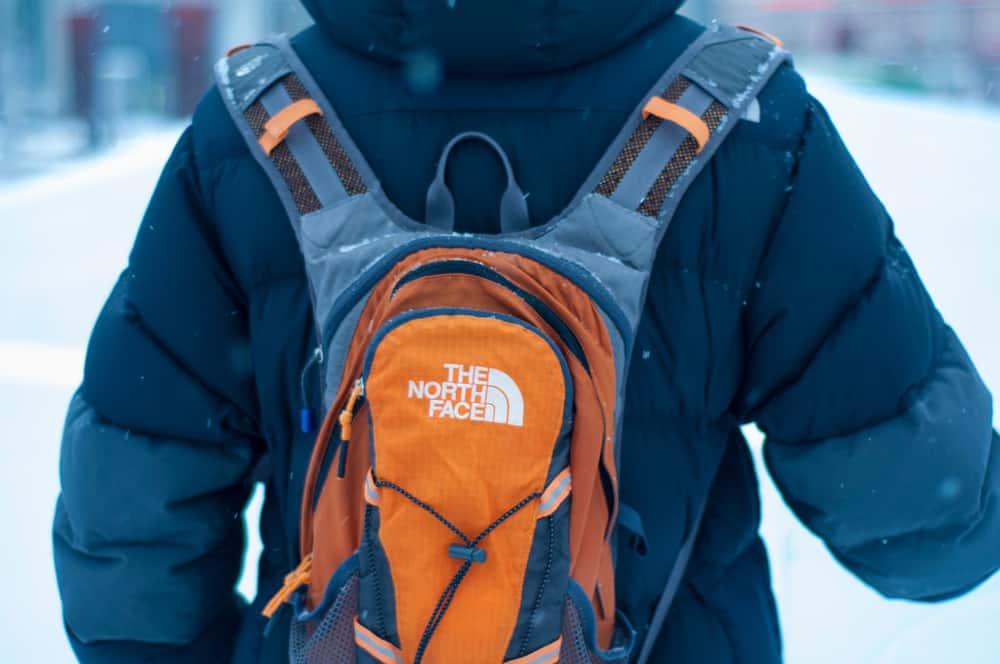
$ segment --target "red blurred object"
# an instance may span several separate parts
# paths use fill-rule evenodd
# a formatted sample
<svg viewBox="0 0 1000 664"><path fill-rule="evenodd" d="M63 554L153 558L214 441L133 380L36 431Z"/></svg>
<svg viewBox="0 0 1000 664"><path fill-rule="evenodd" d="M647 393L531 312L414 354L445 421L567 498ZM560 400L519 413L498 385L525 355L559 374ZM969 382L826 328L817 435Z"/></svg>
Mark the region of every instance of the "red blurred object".
<svg viewBox="0 0 1000 664"><path fill-rule="evenodd" d="M96 56L98 33L97 25L98 17L93 13L72 14L68 19L73 78L72 83L72 108L75 115L88 118L95 113L95 94Z"/></svg>
<svg viewBox="0 0 1000 664"><path fill-rule="evenodd" d="M211 61L210 54L213 24L215 17L214 10L208 7L187 5L172 7L169 11L175 75L173 93L170 103L172 112L182 115L190 114L210 84Z"/></svg>

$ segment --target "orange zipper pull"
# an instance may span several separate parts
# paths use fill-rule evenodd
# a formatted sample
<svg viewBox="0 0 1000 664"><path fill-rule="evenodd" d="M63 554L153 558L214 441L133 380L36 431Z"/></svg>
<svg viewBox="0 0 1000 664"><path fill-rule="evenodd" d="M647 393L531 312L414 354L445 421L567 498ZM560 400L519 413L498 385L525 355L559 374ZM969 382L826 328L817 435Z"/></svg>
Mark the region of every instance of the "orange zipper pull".
<svg viewBox="0 0 1000 664"><path fill-rule="evenodd" d="M348 401L344 409L339 416L339 421L341 430L340 435L342 441L350 441L352 432L352 426L354 417L354 413L358 400L363 396L364 390L363 378L358 378L354 385Z"/></svg>
<svg viewBox="0 0 1000 664"><path fill-rule="evenodd" d="M347 458L352 432L353 421L359 400L364 397L364 383L361 377L355 383L345 408L341 413L339 419L341 436L341 446L339 459L337 469L337 477L342 479L346 476Z"/></svg>
<svg viewBox="0 0 1000 664"><path fill-rule="evenodd" d="M313 558L312 553L302 560L298 567L286 576L283 585L262 610L262 615L270 619L291 597L299 588L310 583Z"/></svg>

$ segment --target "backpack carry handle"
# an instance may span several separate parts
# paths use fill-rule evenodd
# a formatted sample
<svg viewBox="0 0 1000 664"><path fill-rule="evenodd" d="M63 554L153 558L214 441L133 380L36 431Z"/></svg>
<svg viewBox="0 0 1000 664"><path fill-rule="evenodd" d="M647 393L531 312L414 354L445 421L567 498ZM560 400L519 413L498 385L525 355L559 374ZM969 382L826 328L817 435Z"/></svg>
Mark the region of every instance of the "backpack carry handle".
<svg viewBox="0 0 1000 664"><path fill-rule="evenodd" d="M501 200L500 213L500 225L503 233L512 233L527 230L530 226L528 208L522 191L515 178L509 158L499 144L489 136L480 132L471 131L458 134L445 147L439 162L436 175L428 190L426 202L425 220L427 224L445 232L453 232L455 225L455 205L453 196L445 181L446 167L452 151L456 145L467 140L478 140L488 144L499 157L506 172L508 184Z"/></svg>

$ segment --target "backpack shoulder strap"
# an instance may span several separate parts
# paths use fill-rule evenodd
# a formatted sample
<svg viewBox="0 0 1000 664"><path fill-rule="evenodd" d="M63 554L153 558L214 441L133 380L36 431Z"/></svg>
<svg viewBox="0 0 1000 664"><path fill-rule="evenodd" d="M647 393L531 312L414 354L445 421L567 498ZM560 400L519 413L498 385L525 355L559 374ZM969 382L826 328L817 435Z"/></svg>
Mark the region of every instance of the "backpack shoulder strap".
<svg viewBox="0 0 1000 664"><path fill-rule="evenodd" d="M633 114L631 120L596 170L594 193L607 197L622 206L662 222L665 230L686 190L709 162L729 134L753 106L758 94L789 56L778 40L759 32L731 26L718 25L706 30L678 59L657 83Z"/></svg>
<svg viewBox="0 0 1000 664"><path fill-rule="evenodd" d="M586 191L606 198L650 220L655 225L646 267L647 272L686 191L711 160L738 122L752 113L758 94L790 56L779 40L755 30L729 26L715 26L706 30L676 61L644 99L595 172ZM637 662L646 664L688 568L704 516L707 499L690 509L687 531L642 642ZM638 306L645 300L648 277L643 283ZM708 479L709 490L714 479L715 471Z"/></svg>
<svg viewBox="0 0 1000 664"><path fill-rule="evenodd" d="M235 49L216 64L215 71L216 83L227 108L257 162L262 166L275 188L298 234L301 217L367 191L374 180L359 155L349 154L353 148L339 139L342 128L330 104L284 37L274 41Z"/></svg>
<svg viewBox="0 0 1000 664"><path fill-rule="evenodd" d="M686 192L743 117L751 117L758 94L787 59L789 54L773 41L754 33L726 25L706 29L679 57L639 103L579 191L562 219L538 229L535 244L587 267L608 288L634 330L638 326L658 249Z"/></svg>

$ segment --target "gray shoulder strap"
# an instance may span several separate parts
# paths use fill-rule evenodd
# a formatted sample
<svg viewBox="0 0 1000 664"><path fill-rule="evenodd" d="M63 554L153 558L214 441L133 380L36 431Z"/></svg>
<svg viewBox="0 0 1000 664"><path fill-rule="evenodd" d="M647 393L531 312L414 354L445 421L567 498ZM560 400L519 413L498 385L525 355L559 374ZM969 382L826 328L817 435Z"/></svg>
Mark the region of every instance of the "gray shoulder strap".
<svg viewBox="0 0 1000 664"><path fill-rule="evenodd" d="M756 33L730 26L716 26L709 29L684 52L633 114L632 119L597 170L599 180L592 190L625 207L668 224L685 191L711 159L741 118L745 116L759 93L789 55L780 45Z"/></svg>
<svg viewBox="0 0 1000 664"><path fill-rule="evenodd" d="M687 189L708 164L730 133L747 113L763 88L789 56L777 41L765 35L736 27L717 26L708 30L688 48L659 81L651 94L642 103L591 178L588 195L598 195L647 219L650 226L641 230L649 239L645 262L646 277L641 282L635 309L640 312L657 247L662 240ZM647 630L637 661L642 664L648 661L688 568L702 523L706 505L702 502L692 510L692 518Z"/></svg>
<svg viewBox="0 0 1000 664"><path fill-rule="evenodd" d="M685 193L755 102L759 93L787 59L788 53L767 38L734 27L716 26L705 30L672 65L637 106L558 224L544 230L536 244L588 267L609 288L634 327L639 324L656 255Z"/></svg>
<svg viewBox="0 0 1000 664"><path fill-rule="evenodd" d="M359 156L350 154L353 149L337 137L341 127L333 109L285 38L271 43L262 43L232 51L215 66L216 82L226 106L255 158L269 176L298 234L301 217L366 192L374 180Z"/></svg>

